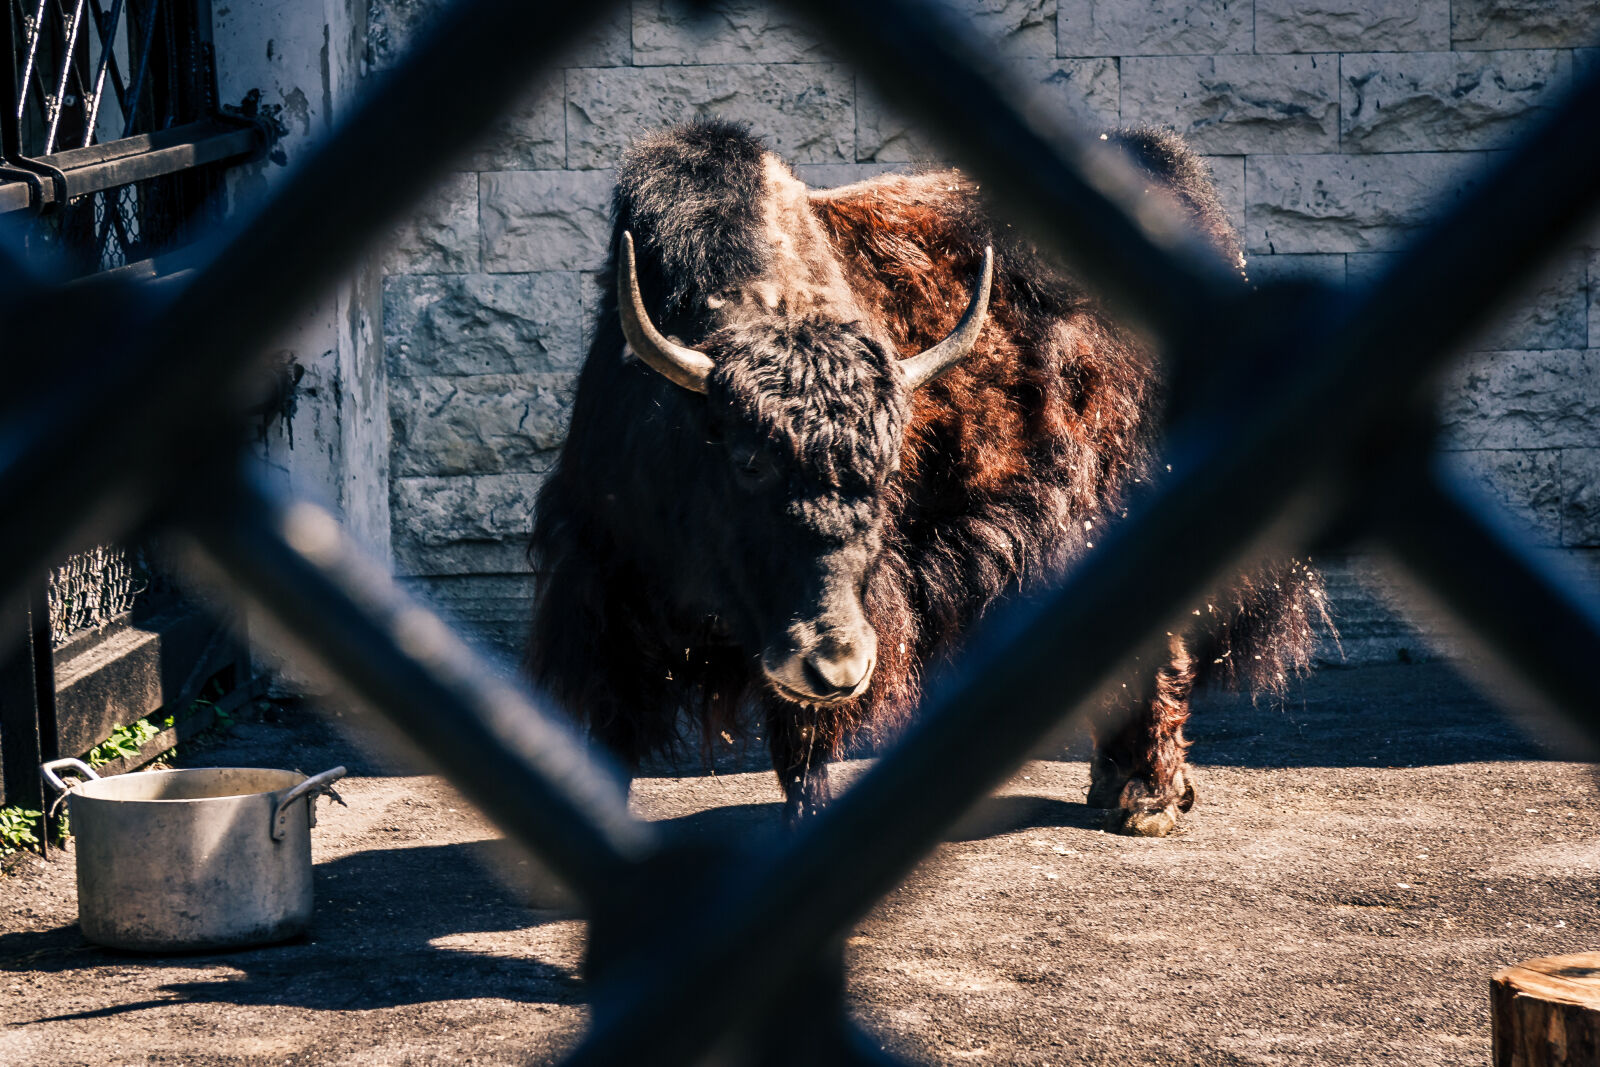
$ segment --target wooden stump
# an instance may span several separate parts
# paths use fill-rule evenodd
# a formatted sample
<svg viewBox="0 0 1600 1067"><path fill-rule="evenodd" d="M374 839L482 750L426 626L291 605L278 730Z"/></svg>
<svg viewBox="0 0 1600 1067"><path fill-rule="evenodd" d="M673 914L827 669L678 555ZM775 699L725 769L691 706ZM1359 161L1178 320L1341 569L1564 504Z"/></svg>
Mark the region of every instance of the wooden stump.
<svg viewBox="0 0 1600 1067"><path fill-rule="evenodd" d="M1491 980L1493 1067L1600 1067L1600 951L1563 956L1532 959L1500 971Z"/></svg>

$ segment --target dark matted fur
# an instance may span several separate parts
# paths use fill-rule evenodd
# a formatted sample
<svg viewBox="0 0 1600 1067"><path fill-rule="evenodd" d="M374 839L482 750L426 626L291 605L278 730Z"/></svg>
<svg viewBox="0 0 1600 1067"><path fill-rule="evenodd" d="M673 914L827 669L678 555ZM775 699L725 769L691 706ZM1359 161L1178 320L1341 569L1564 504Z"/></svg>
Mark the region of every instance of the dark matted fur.
<svg viewBox="0 0 1600 1067"><path fill-rule="evenodd" d="M707 735L738 726L741 708L759 704L793 815L826 801L825 765L855 739L898 730L914 711L925 665L954 651L975 620L1000 598L1058 579L1122 513L1128 490L1151 475L1161 384L1154 356L1070 278L992 218L976 188L957 173L891 175L814 197L811 207L871 321L852 328L798 317L764 330L717 329L709 298L764 272L769 251L762 227L762 145L738 127L709 122L677 128L636 144L620 167L615 199L616 235L630 229L640 248L641 287L660 328L717 356L708 397L687 393L634 360L625 360L614 291L606 287L565 447L539 498L530 552L539 580L527 663L531 678L630 763L674 743L680 709L692 713ZM745 562L762 567L761 523L715 487L722 448L706 412L726 409L762 426L785 463L802 472L787 505L818 528L867 537L874 556L863 603L878 640L877 666L865 695L843 704L805 707L774 696L720 598L719 575ZM1192 803L1182 733L1190 688L1205 676L1276 692L1311 661L1315 621L1327 622L1320 579L1309 567L1292 563L1243 576L1213 596L1163 664L1151 665L1128 691L1137 715L1127 727L1102 732L1095 768L1098 803L1148 811ZM1161 189L1177 198L1229 263L1243 262L1204 168L1172 134L1123 130L1105 148L1127 150ZM938 342L958 320L987 243L997 262L988 322L973 354L909 398L892 363Z"/></svg>

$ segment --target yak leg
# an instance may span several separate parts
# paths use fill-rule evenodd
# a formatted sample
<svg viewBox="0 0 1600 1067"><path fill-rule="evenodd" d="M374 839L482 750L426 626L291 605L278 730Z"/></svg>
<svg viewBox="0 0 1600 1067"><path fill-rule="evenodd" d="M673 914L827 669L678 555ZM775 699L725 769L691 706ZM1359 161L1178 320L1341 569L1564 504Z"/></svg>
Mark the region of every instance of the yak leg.
<svg viewBox="0 0 1600 1067"><path fill-rule="evenodd" d="M831 802L828 763L836 733L833 723L815 709L769 700L766 704L766 724L773 767L785 794L784 824L792 828L803 819L820 811Z"/></svg>
<svg viewBox="0 0 1600 1067"><path fill-rule="evenodd" d="M1110 808L1109 827L1123 833L1140 836L1165 836L1175 828L1180 812L1188 812L1195 802L1194 778L1185 758L1189 743L1183 736L1194 680L1194 665L1182 638L1173 635L1169 642L1169 659L1136 694L1137 704L1132 715L1109 729L1097 729L1095 751L1091 765L1091 784L1087 802L1092 806Z"/></svg>

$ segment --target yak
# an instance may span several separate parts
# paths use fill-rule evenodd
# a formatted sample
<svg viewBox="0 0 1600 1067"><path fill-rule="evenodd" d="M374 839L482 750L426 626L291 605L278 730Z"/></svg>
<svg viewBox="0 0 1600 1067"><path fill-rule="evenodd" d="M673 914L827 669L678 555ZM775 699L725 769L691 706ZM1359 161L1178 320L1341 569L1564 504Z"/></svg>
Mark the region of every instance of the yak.
<svg viewBox="0 0 1600 1067"><path fill-rule="evenodd" d="M675 747L693 722L707 745L759 714L791 824L829 803L828 761L897 732L913 716L925 677L997 602L1057 582L1124 513L1128 494L1153 477L1164 382L1152 347L1106 312L1089 289L996 218L979 187L957 171L883 175L832 190L811 189L743 126L701 120L637 141L618 166L610 263L565 442L537 497L529 554L537 583L525 668L534 685L569 711L634 774L643 758ZM1327 611L1319 575L1304 562L1269 564L1224 584L1100 712L1088 797L1122 833L1166 835L1196 800L1183 732L1192 687L1208 676L1275 692L1308 665ZM1106 136L1102 150L1128 152L1156 195L1172 196L1223 257L1244 263L1203 164L1170 132L1137 129Z"/></svg>

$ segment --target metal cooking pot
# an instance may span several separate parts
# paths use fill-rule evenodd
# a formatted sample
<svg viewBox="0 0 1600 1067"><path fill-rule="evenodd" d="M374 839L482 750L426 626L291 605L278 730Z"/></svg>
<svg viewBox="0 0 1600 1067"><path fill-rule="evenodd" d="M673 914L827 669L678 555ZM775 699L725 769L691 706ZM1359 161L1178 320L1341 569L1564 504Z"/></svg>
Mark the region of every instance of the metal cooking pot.
<svg viewBox="0 0 1600 1067"><path fill-rule="evenodd" d="M310 828L315 822L315 797L347 773L341 766L309 778L295 771L241 768L208 768L143 772L103 778L78 759L60 759L41 765L44 780L67 797L74 839L80 928L87 939L110 947L147 951L232 947L280 941L305 931L312 914ZM63 769L88 779L68 787L57 774Z"/></svg>

